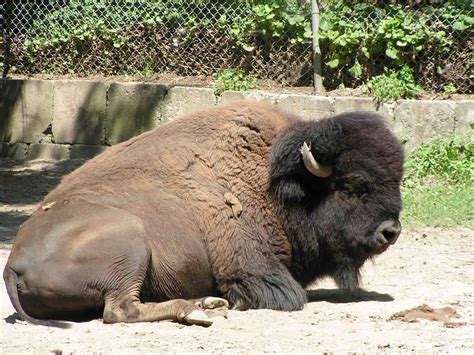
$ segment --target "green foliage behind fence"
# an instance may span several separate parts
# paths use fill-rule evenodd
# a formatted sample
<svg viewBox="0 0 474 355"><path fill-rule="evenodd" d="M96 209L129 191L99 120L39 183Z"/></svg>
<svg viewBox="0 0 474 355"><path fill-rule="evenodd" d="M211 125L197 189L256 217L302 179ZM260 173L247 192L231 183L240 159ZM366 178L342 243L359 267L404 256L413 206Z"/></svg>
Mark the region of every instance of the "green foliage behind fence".
<svg viewBox="0 0 474 355"><path fill-rule="evenodd" d="M104 75L172 72L182 75L211 75L226 69L239 69L258 78L271 79L286 85L311 85L311 14L309 1L283 0L266 1L262 0L244 1L229 0L213 1L121 0L115 1L93 0L57 0L44 2L22 1L16 2L7 9L6 28L11 37L10 58L12 71L26 74L31 73L74 74L79 75L100 74ZM339 0L320 1L321 10L320 39L323 55L324 84L329 90L340 86L355 87L390 69L410 68L420 84L429 90L442 91L447 84L451 90L466 93L472 92L472 48L474 44L471 34L474 26L474 5L468 1L452 0L414 8L381 1L376 2Z"/></svg>
<svg viewBox="0 0 474 355"><path fill-rule="evenodd" d="M473 5L465 1L445 1L439 6L427 6L415 9L404 7L397 4L382 6L364 2L344 1L332 1L326 8L321 20L321 36L325 55L325 62L335 77L335 81L351 86L355 83L365 82L375 75L380 75L385 68L398 69L408 65L414 71L421 84L431 89L440 90L442 85L454 83L466 93L470 88L469 66L473 42L468 36L474 25Z"/></svg>

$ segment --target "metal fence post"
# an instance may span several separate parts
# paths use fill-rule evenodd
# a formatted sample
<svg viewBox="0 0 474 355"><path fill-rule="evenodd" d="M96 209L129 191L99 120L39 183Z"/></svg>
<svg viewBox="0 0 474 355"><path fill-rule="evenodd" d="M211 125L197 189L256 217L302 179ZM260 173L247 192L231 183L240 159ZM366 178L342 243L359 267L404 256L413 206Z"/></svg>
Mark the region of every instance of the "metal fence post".
<svg viewBox="0 0 474 355"><path fill-rule="evenodd" d="M0 38L2 42L0 43L0 47L1 51L0 56L1 56L0 61L2 65L2 77L6 76L5 75L4 69L5 71L5 53L6 49L4 35L4 11L5 7L4 2L0 3Z"/></svg>
<svg viewBox="0 0 474 355"><path fill-rule="evenodd" d="M10 19L11 11L11 5L9 5L9 1L3 1L0 5L0 38L2 39L2 43L0 43L0 46L2 50L1 56L1 60L3 65L2 72L2 78L6 78L9 70L10 48L10 42L9 33L7 29L8 25L7 21L11 20Z"/></svg>
<svg viewBox="0 0 474 355"><path fill-rule="evenodd" d="M322 59L321 52L319 45L319 40L318 36L320 19L319 8L317 0L311 0L311 8L312 36L313 34L312 41L313 69L313 82L314 88L316 92L323 92L325 91L322 80L322 67L321 63Z"/></svg>

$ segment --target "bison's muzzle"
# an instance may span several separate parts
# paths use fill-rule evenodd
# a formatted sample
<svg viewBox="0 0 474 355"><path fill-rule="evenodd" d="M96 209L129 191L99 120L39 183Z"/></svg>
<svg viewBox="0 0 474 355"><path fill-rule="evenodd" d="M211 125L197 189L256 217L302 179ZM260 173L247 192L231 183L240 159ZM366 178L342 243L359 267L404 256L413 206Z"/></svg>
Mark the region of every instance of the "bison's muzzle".
<svg viewBox="0 0 474 355"><path fill-rule="evenodd" d="M382 222L376 230L374 235L376 243L376 247L374 249L375 253L379 254L385 251L389 246L394 244L397 240L401 232L401 225L399 221L389 220Z"/></svg>

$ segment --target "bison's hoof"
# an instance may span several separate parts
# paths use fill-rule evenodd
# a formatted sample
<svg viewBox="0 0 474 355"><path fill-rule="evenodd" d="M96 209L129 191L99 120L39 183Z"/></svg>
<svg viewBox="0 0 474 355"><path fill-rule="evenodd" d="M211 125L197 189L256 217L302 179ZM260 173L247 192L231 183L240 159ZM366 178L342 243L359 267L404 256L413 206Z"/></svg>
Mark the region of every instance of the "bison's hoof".
<svg viewBox="0 0 474 355"><path fill-rule="evenodd" d="M222 308L208 309L207 309L204 311L208 317L212 318L217 317L222 317L227 318L228 310L228 308L224 307L220 307Z"/></svg>
<svg viewBox="0 0 474 355"><path fill-rule="evenodd" d="M213 322L203 311L199 310L193 310L191 313L186 316L185 315L184 321L186 324L193 325L208 326L212 325Z"/></svg>
<svg viewBox="0 0 474 355"><path fill-rule="evenodd" d="M223 307L228 308L229 304L227 300L221 298L213 297L205 297L201 302L201 307L204 309L213 309Z"/></svg>

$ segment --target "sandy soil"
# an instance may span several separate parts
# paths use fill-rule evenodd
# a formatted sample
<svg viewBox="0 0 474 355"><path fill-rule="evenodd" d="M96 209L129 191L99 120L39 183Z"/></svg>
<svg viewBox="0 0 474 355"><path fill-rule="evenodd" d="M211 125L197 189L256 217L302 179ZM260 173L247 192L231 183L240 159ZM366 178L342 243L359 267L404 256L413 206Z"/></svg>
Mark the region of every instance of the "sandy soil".
<svg viewBox="0 0 474 355"><path fill-rule="evenodd" d="M310 301L303 311L289 313L264 310L242 312L230 310L226 318L218 316L211 327L185 326L171 322L105 325L99 320L75 324L68 330L29 325L19 320L9 301L3 282L0 286L1 330L0 349L3 354L22 353L46 353L58 350L68 353L86 353L97 352L118 353L183 352L250 353L273 352L374 352L405 353L413 351L417 353L474 353L474 231L466 228L447 230L425 228L421 230L404 232L397 243L385 253L364 267L363 290L351 297L337 290L331 280L323 280L309 289ZM37 162L20 164L0 160L0 250L0 270L4 268L15 231L34 209L44 194L56 185L63 174L80 165L80 161L51 163ZM451 307L460 316L445 322L424 320L409 322L390 318L395 314L424 304L434 308Z"/></svg>

